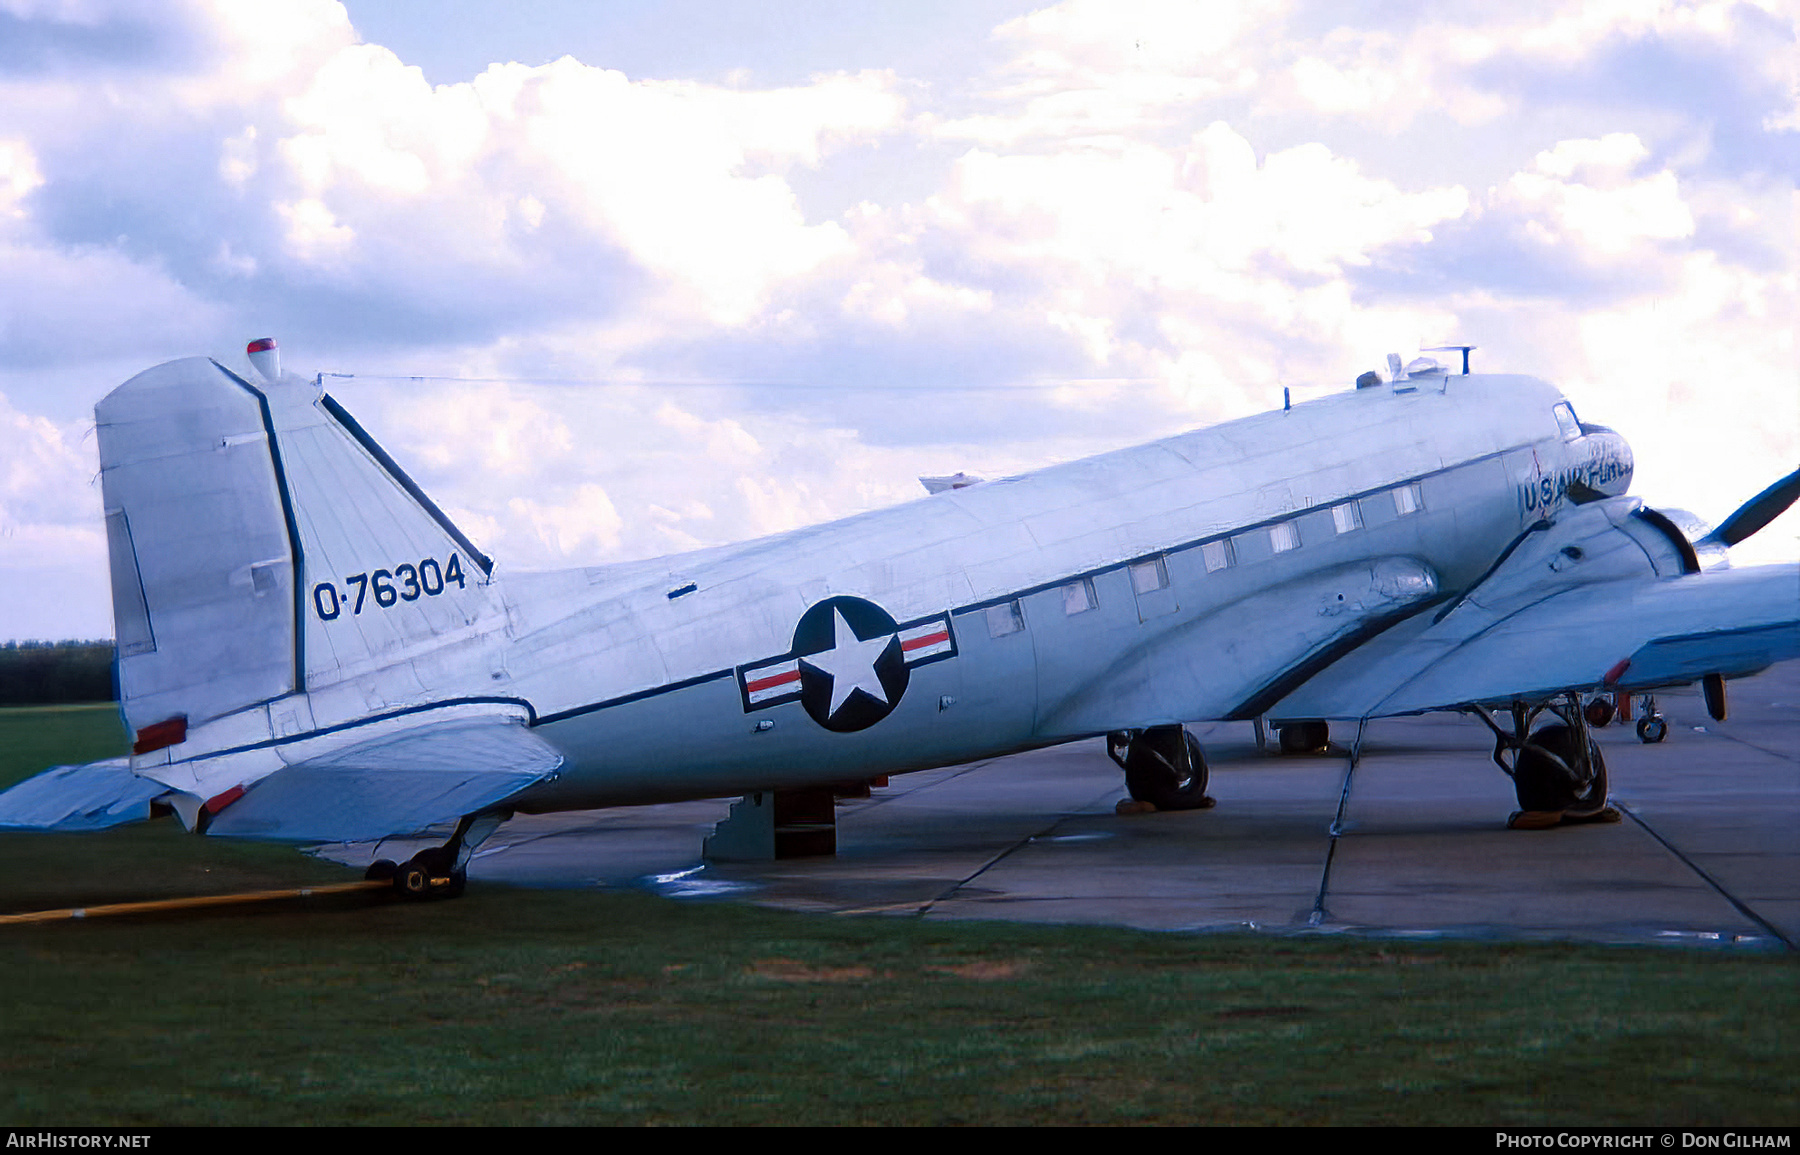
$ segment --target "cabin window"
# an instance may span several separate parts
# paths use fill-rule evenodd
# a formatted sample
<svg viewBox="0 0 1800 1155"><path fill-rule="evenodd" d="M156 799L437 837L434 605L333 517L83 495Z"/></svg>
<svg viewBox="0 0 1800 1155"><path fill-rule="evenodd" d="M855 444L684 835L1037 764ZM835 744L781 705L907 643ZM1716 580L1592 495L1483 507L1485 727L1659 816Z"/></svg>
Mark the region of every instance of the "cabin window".
<svg viewBox="0 0 1800 1155"><path fill-rule="evenodd" d="M1130 569L1134 592L1143 594L1167 587L1169 583L1165 561L1160 557L1132 565Z"/></svg>
<svg viewBox="0 0 1800 1155"><path fill-rule="evenodd" d="M1097 600L1092 582L1088 578L1062 586L1063 604L1066 615L1072 616L1096 608Z"/></svg>
<svg viewBox="0 0 1800 1155"><path fill-rule="evenodd" d="M987 608L986 615L990 636L996 638L1020 632L1024 629L1024 625L1021 607L1017 599Z"/></svg>
<svg viewBox="0 0 1800 1155"><path fill-rule="evenodd" d="M1202 544L1202 556L1207 572L1214 572L1235 565L1235 551L1230 541L1223 539Z"/></svg>
<svg viewBox="0 0 1800 1155"><path fill-rule="evenodd" d="M1560 402L1553 407L1553 412L1561 434L1565 440L1574 440L1582 435L1582 428L1569 403L1565 402Z"/></svg>
<svg viewBox="0 0 1800 1155"><path fill-rule="evenodd" d="M1401 516L1408 515L1418 511L1421 507L1421 497L1418 483L1410 483L1397 487L1392 491L1396 513Z"/></svg>
<svg viewBox="0 0 1800 1155"><path fill-rule="evenodd" d="M1355 502L1348 502L1331 508L1336 533L1341 534L1350 532L1361 527L1363 523L1360 511Z"/></svg>
<svg viewBox="0 0 1800 1155"><path fill-rule="evenodd" d="M1297 524L1291 521L1277 523L1269 528L1270 541L1273 552L1277 554L1299 548L1301 541Z"/></svg>

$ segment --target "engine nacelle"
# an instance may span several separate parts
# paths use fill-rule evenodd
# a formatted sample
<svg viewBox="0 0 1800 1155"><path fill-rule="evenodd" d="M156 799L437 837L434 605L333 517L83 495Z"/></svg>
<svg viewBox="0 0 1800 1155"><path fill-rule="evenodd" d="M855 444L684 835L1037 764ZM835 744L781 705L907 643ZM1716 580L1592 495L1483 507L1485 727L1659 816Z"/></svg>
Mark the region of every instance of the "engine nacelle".
<svg viewBox="0 0 1800 1155"><path fill-rule="evenodd" d="M1715 527L1690 511L1677 508L1661 508L1654 510L1680 531L1694 552L1697 565L1700 570L1708 570L1730 568L1729 548L1715 538L1709 538Z"/></svg>

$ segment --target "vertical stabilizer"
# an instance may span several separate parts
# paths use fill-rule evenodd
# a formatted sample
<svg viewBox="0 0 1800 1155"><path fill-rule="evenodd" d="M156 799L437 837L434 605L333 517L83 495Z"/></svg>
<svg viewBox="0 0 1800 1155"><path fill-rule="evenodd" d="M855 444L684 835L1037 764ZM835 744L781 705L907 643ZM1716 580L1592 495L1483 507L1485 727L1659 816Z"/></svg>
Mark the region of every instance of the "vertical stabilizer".
<svg viewBox="0 0 1800 1155"><path fill-rule="evenodd" d="M334 399L290 376L268 390L300 547L302 644L305 685L312 694L343 684L349 697L329 714L412 704L448 694L489 693L490 672L473 657L446 657L505 623L502 603L491 583L492 564Z"/></svg>

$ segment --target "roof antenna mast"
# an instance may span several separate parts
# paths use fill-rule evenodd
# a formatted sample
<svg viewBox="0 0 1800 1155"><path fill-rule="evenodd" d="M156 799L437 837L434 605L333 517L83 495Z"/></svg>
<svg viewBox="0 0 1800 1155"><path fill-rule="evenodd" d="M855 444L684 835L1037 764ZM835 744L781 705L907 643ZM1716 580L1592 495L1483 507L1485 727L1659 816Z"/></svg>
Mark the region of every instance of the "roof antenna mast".
<svg viewBox="0 0 1800 1155"><path fill-rule="evenodd" d="M1470 374L1469 359L1470 352L1479 347L1471 345L1452 345L1420 350L1424 352L1439 351L1460 351L1462 355L1462 366L1461 375L1466 376Z"/></svg>

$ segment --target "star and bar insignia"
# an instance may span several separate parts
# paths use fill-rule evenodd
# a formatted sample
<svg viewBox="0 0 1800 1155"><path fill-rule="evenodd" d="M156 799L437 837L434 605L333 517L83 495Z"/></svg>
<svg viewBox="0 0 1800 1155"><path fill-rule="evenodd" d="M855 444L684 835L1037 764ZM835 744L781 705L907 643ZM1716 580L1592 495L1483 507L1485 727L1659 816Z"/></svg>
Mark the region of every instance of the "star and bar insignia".
<svg viewBox="0 0 1800 1155"><path fill-rule="evenodd" d="M957 651L948 613L900 625L879 605L861 598L838 595L810 606L797 623L792 650L780 657L739 667L736 671L746 713L798 700L819 725L839 733L865 729L886 717L901 701L914 667L957 656Z"/></svg>

